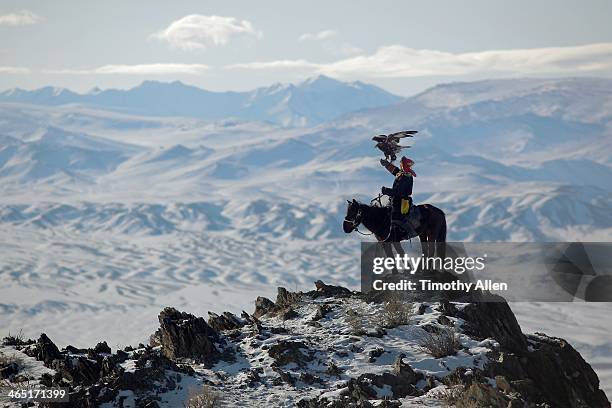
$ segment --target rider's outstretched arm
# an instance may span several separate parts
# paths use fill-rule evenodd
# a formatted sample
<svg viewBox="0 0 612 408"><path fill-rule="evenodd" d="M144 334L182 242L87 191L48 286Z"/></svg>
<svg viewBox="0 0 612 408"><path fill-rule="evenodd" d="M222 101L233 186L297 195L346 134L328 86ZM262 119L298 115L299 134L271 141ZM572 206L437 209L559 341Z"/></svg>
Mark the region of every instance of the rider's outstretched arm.
<svg viewBox="0 0 612 408"><path fill-rule="evenodd" d="M389 172L395 176L400 170L400 169L391 163L384 159L381 159L381 163Z"/></svg>

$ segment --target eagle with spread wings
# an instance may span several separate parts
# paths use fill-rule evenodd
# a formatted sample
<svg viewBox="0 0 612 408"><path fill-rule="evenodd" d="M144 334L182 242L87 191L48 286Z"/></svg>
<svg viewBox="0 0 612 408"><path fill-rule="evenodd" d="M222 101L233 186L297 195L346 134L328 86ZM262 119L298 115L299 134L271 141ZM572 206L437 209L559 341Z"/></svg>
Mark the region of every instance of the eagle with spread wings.
<svg viewBox="0 0 612 408"><path fill-rule="evenodd" d="M403 131L394 133L387 135L379 135L372 138L376 143L375 147L382 151L385 156L385 159L390 160L391 162L395 161L397 157L396 155L400 152L402 148L408 148L411 146L403 146L399 145L401 139L405 137L413 137L414 133L415 134L419 132L414 130L410 130L408 131Z"/></svg>

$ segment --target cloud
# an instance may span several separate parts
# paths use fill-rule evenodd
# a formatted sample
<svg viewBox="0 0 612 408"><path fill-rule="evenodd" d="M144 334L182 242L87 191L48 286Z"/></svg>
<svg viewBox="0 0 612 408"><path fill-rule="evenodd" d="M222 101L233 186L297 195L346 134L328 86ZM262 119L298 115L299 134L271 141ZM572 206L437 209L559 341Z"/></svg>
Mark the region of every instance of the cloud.
<svg viewBox="0 0 612 408"><path fill-rule="evenodd" d="M195 75L205 73L210 67L203 64L186 64L164 63L157 63L155 64L118 65L106 65L91 69L75 69L47 70L43 72L50 74L103 74L101 75L110 74L147 75L180 74L188 74Z"/></svg>
<svg viewBox="0 0 612 408"><path fill-rule="evenodd" d="M321 65L315 63L311 63L305 60L300 59L298 60L280 60L265 62L257 62L245 63L229 65L224 68L229 69L234 69L257 70L283 70L290 69L288 70L303 69L318 69Z"/></svg>
<svg viewBox="0 0 612 408"><path fill-rule="evenodd" d="M228 67L254 70L277 69L311 69L313 73L341 77L359 77L388 78L434 76L457 76L475 74L489 75L494 74L520 74L524 75L543 74L587 74L612 72L612 42L577 46L506 50L495 50L466 53L453 53L442 51L410 48L399 45L382 46L372 55L361 55L328 63L316 63L303 60L289 60L235 64Z"/></svg>
<svg viewBox="0 0 612 408"><path fill-rule="evenodd" d="M24 75L30 74L31 70L27 68L22 67L4 66L0 66L0 74Z"/></svg>
<svg viewBox="0 0 612 408"><path fill-rule="evenodd" d="M0 25L16 26L27 25L31 25L43 21L41 17L27 10L23 10L3 15L0 15Z"/></svg>
<svg viewBox="0 0 612 408"><path fill-rule="evenodd" d="M207 16L194 14L186 16L178 20L174 21L166 28L158 32L151 35L151 37L167 42L173 47L185 50L190 50L205 49L211 46L221 46L226 45L233 37L248 36L258 38L262 37L262 33L254 28L251 22L244 20L239 20L233 17Z"/></svg>
<svg viewBox="0 0 612 408"><path fill-rule="evenodd" d="M312 33L305 33L301 35L298 39L300 41L316 40L317 41L326 40L331 38L337 35L336 31L332 30L323 30L318 32Z"/></svg>

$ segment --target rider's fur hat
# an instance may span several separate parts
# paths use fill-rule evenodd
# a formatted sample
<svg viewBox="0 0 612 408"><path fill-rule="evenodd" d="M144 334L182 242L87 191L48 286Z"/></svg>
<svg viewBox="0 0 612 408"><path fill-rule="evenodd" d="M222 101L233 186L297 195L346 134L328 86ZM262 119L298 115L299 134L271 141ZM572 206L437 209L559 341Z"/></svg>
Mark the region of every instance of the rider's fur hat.
<svg viewBox="0 0 612 408"><path fill-rule="evenodd" d="M404 156L403 156L400 161L400 165L401 169L404 173L409 173L414 177L416 177L416 173L410 168L414 165L414 161Z"/></svg>

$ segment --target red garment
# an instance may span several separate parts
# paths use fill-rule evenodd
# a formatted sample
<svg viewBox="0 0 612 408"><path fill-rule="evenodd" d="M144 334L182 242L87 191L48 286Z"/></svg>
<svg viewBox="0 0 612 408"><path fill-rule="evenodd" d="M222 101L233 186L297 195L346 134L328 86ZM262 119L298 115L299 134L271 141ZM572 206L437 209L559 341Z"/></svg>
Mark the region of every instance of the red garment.
<svg viewBox="0 0 612 408"><path fill-rule="evenodd" d="M414 163L414 161L404 156L404 157L401 158L400 164L403 172L408 173L409 173L414 177L416 177L416 173L413 171L411 167Z"/></svg>

